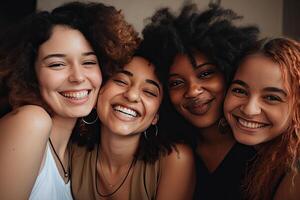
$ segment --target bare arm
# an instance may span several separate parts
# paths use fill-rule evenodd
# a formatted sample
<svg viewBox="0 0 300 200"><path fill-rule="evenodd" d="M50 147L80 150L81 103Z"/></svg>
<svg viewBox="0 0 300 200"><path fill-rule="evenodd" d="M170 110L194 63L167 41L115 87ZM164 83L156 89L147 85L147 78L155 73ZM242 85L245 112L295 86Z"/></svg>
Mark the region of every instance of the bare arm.
<svg viewBox="0 0 300 200"><path fill-rule="evenodd" d="M46 144L50 134L52 123L51 119L47 112L40 107L28 105L18 108L0 119L0 195L0 199L28 199L33 186L38 175L45 150Z"/></svg>
<svg viewBox="0 0 300 200"><path fill-rule="evenodd" d="M195 185L195 168L193 154L191 149L185 145L177 145L177 151L175 150L169 155L164 158L162 162L162 174L159 183L157 198L159 200L171 199L174 200L187 200L192 199Z"/></svg>
<svg viewBox="0 0 300 200"><path fill-rule="evenodd" d="M294 180L292 180L292 176L291 174L287 174L283 179L278 188L275 195L274 200L283 200L281 199L288 200L299 200L300 198L300 175L299 173L295 176Z"/></svg>

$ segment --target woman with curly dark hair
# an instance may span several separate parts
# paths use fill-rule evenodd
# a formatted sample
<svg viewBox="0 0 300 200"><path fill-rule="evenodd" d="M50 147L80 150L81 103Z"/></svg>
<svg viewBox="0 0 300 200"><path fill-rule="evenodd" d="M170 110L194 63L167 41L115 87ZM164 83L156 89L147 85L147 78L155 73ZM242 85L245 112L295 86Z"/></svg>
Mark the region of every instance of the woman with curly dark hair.
<svg viewBox="0 0 300 200"><path fill-rule="evenodd" d="M300 199L300 193L299 189L300 185L299 167L300 149L300 51L300 46L299 42L284 38L277 38L275 39L260 41L246 53L239 66L227 94L224 105L224 113L232 129L234 135L238 142L251 146L254 145L258 152L257 158L246 177L245 183L246 199L256 200L269 199L282 200Z"/></svg>
<svg viewBox="0 0 300 200"><path fill-rule="evenodd" d="M186 5L177 17L167 9L161 9L153 15L150 22L143 31L144 40L152 40L152 48L156 50L165 78L164 87L169 94L169 103L164 104L165 114L161 112L160 119L169 123L170 138L176 135L178 140L187 140L195 150L197 177L197 183L194 199L241 199L241 184L248 161L256 154L253 148L237 143L234 139L230 130L226 125L222 109L225 95L241 53L257 39L258 29L253 26L234 26L234 21L241 18L231 10L212 5L206 10L200 12L195 5Z"/></svg>
<svg viewBox="0 0 300 200"><path fill-rule="evenodd" d="M137 45L137 33L125 22L123 17L115 8L101 4L70 3L57 8L50 12L39 12L34 14L26 19L14 29L7 33L6 38L2 39L0 55L0 71L2 86L8 88L9 102L13 110L0 119L0 199L72 199L70 188L70 148L69 139L74 129L76 123L81 123L83 117L89 114L95 104L102 80L102 74L106 74L109 68L125 63Z"/></svg>
<svg viewBox="0 0 300 200"><path fill-rule="evenodd" d="M163 100L162 78L161 71L156 67L157 62L156 58L148 47L151 46L151 41L144 40L138 49L130 62L120 69L114 72L111 76L103 85L100 91L97 106L100 123L95 123L93 130L98 137L90 152L86 147L74 146L74 150L72 168L72 190L76 199L136 199L140 200L157 199L187 200L192 198L194 189L195 177L193 154L190 148L185 145L175 145L166 135L167 130L163 130L159 121L160 105ZM79 141L88 141L82 135Z"/></svg>

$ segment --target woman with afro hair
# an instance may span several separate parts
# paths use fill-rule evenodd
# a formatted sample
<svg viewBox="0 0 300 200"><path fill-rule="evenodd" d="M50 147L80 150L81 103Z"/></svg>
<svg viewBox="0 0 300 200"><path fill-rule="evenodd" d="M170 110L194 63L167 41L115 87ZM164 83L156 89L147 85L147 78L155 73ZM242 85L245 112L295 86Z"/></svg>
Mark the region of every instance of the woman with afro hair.
<svg viewBox="0 0 300 200"><path fill-rule="evenodd" d="M254 26L238 26L233 23L241 17L229 9L224 9L215 5L211 5L205 11L199 11L196 5L190 4L183 7L179 15L172 14L167 8L158 10L152 17L150 21L143 31L144 40L152 40L148 48L157 50L152 54L158 58L160 67L165 77L163 85L168 97L160 114L160 119L166 126L170 137L180 142L184 141L190 144L195 153L197 176L197 181L194 199L212 200L217 199L241 199L241 185L247 166L255 155L255 150L251 147L236 142L223 116L223 103L228 86L236 69L237 63L243 52L257 40L259 30Z"/></svg>

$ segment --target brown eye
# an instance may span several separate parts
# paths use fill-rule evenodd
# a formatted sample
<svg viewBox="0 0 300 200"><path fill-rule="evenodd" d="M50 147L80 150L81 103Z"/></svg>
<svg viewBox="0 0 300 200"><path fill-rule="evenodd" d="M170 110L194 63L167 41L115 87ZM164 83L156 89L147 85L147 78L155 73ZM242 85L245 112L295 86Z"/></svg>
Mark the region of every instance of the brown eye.
<svg viewBox="0 0 300 200"><path fill-rule="evenodd" d="M237 96L243 97L241 96L247 96L248 95L247 91L241 88L232 88L231 91L233 93Z"/></svg>
<svg viewBox="0 0 300 200"><path fill-rule="evenodd" d="M206 78L207 78L211 77L214 73L216 71L210 70L206 70L208 71L204 71L200 73L199 73L197 77L201 79Z"/></svg>
<svg viewBox="0 0 300 200"><path fill-rule="evenodd" d="M171 88L178 87L184 83L182 80L173 80L168 82L170 83L168 84L169 88Z"/></svg>

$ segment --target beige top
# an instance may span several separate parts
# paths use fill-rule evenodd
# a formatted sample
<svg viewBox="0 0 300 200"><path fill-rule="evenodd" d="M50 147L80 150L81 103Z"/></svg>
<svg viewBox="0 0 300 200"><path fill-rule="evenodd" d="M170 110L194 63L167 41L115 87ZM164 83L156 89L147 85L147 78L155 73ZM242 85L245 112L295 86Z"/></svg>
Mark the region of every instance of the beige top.
<svg viewBox="0 0 300 200"><path fill-rule="evenodd" d="M71 182L72 190L75 200L95 200L104 199L98 195L96 188L96 173L95 169L96 165L97 148L95 148L91 151L87 151L85 147L78 147L77 145L73 145L72 152ZM132 176L130 186L128 199L133 200L142 200L155 199L157 191L158 183L161 172L160 166L160 162L159 160L152 164L147 164L142 161L137 161L133 168Z"/></svg>

